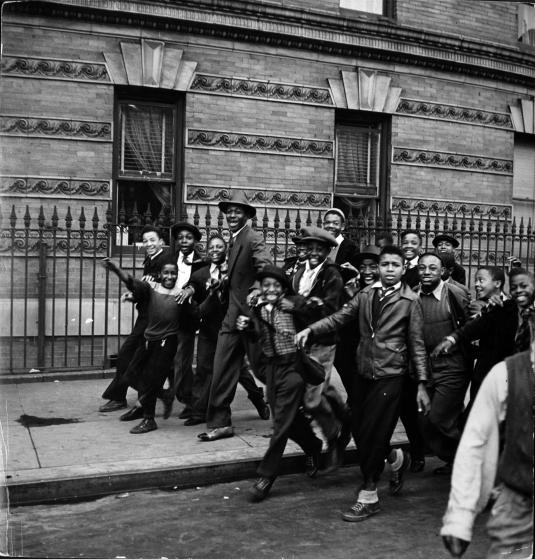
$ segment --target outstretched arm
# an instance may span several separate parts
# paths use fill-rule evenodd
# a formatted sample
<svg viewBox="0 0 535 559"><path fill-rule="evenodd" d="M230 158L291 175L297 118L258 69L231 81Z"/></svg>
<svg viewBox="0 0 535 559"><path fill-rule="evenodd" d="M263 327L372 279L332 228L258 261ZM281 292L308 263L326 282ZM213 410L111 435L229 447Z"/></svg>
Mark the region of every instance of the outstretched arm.
<svg viewBox="0 0 535 559"><path fill-rule="evenodd" d="M125 272L114 262L109 258L103 258L102 263L105 268L110 271L117 275L122 282L128 285L131 281L131 276Z"/></svg>

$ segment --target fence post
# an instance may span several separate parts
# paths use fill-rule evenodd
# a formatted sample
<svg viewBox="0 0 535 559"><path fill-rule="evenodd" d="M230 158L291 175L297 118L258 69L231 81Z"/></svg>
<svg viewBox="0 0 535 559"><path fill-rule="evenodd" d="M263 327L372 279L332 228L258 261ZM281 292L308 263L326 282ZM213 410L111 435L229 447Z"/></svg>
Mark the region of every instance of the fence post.
<svg viewBox="0 0 535 559"><path fill-rule="evenodd" d="M45 364L45 335L46 301L46 280L47 276L46 271L46 260L48 245L41 240L38 244L39 257L38 280L38 306L37 329L38 333L37 338L37 367L40 369L44 368Z"/></svg>

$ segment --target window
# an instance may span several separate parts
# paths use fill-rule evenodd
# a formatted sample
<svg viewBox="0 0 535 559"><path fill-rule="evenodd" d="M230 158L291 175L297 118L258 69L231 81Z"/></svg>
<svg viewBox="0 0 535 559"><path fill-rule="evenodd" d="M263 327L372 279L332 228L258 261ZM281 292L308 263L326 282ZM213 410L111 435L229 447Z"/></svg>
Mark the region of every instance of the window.
<svg viewBox="0 0 535 559"><path fill-rule="evenodd" d="M340 0L340 8L342 8L359 11L367 12L376 14L381 15L385 14L385 4L384 0Z"/></svg>
<svg viewBox="0 0 535 559"><path fill-rule="evenodd" d="M115 202L117 222L125 226L125 230L121 231L121 244L137 242L140 226L148 222L165 226L165 219L176 212L176 205L179 199L177 195L178 165L178 147L180 123L180 97L160 94L154 102L147 100L154 96L154 90L140 92L138 88L125 89L118 91L117 110L115 180L116 178Z"/></svg>
<svg viewBox="0 0 535 559"><path fill-rule="evenodd" d="M524 225L527 225L526 219L531 218L533 224L535 220L535 135L519 134L515 134L513 167L514 171L513 178L513 214L517 219L517 224L519 224L520 218L524 217Z"/></svg>
<svg viewBox="0 0 535 559"><path fill-rule="evenodd" d="M334 189L335 203L347 213L351 207L355 215L359 209L366 215L370 213L374 215L379 211L383 214L386 207L386 148L388 125L387 117L368 115L355 111L340 111L337 118L335 139L335 185Z"/></svg>
<svg viewBox="0 0 535 559"><path fill-rule="evenodd" d="M535 46L535 3L525 3L518 6L518 39L523 43Z"/></svg>

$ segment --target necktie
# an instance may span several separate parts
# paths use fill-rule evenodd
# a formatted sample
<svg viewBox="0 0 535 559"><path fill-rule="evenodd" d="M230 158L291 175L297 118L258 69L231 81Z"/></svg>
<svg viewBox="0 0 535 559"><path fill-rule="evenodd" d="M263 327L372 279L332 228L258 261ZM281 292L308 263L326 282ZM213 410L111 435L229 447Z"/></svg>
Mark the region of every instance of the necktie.
<svg viewBox="0 0 535 559"><path fill-rule="evenodd" d="M530 337L531 339L530 330L529 319L534 309L524 309L521 313L521 321L515 336L515 352L520 352L528 350L530 346Z"/></svg>

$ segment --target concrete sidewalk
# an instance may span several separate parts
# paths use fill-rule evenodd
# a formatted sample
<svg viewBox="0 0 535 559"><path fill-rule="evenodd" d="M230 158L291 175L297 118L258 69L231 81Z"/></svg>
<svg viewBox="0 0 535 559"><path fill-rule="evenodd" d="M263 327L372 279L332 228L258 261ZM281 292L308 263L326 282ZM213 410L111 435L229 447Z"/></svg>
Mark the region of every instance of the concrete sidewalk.
<svg viewBox="0 0 535 559"><path fill-rule="evenodd" d="M233 406L233 420L236 436L206 444L197 439L197 434L205 430L204 424L186 428L177 416L183 406L177 404L167 422L161 418L161 403L156 407L159 430L141 435L131 435L128 430L137 422L121 422L117 419L125 410L107 414L98 412L98 408L104 401L99 396L110 381L100 373L99 378L1 384L1 422L5 475L11 505L90 498L120 492L160 487L188 487L254 477L256 468L268 445L272 422L261 420L240 385ZM303 454L297 446L290 442L285 453L282 473L302 472L304 465ZM350 446L346 452L345 463L355 462L354 446ZM394 436L394 442L405 443L404 431L398 427ZM135 401L136 392L128 393L129 404Z"/></svg>

